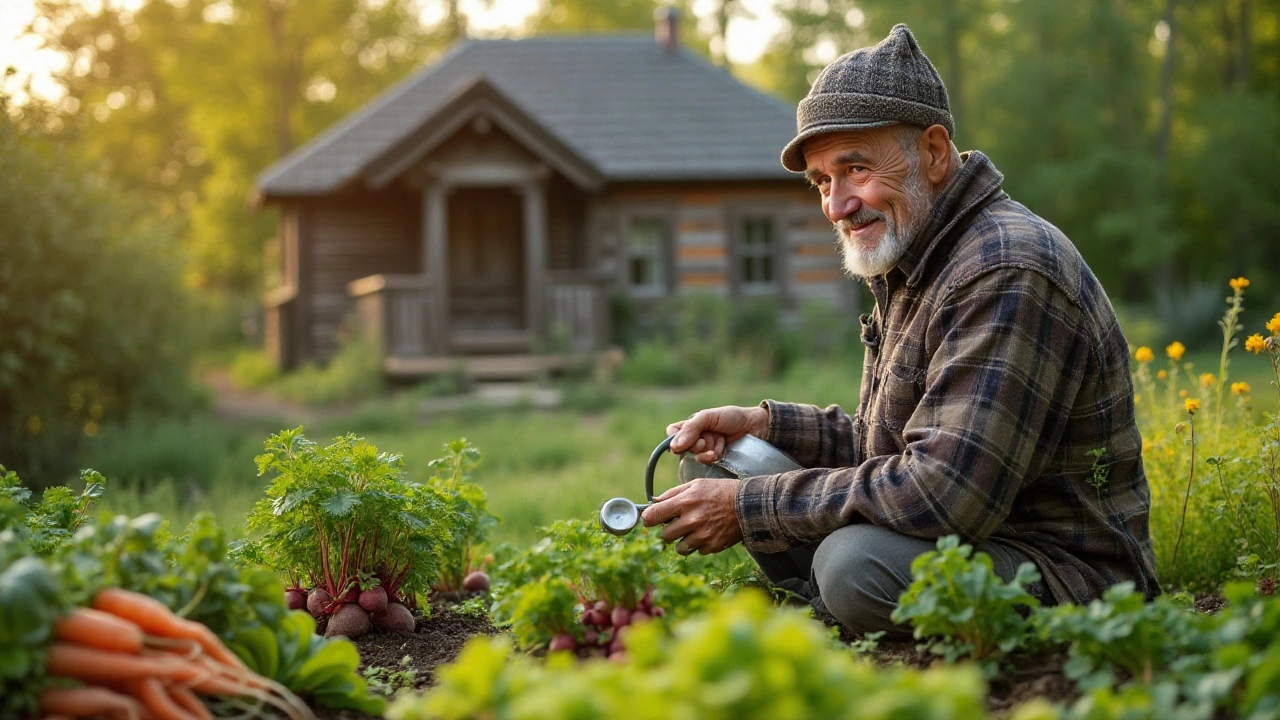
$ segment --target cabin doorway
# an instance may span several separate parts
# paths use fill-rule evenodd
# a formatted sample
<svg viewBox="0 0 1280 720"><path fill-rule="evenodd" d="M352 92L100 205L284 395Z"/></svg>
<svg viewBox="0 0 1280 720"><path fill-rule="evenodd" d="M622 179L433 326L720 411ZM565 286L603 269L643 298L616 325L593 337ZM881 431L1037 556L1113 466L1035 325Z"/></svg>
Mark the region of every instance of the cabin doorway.
<svg viewBox="0 0 1280 720"><path fill-rule="evenodd" d="M450 324L455 347L459 349L483 350L527 342L523 199L512 187L460 187L450 195L448 209L448 247Z"/></svg>

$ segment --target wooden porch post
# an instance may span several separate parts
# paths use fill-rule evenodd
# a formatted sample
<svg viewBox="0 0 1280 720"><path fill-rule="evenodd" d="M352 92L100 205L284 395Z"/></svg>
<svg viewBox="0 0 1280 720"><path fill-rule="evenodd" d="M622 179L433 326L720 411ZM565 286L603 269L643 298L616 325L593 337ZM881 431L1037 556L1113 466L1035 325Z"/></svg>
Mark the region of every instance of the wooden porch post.
<svg viewBox="0 0 1280 720"><path fill-rule="evenodd" d="M427 182L422 191L422 221L425 263L428 282L427 294L430 299L427 311L427 320L429 324L427 354L432 355L448 355L449 321L449 305L447 235L447 186L435 178Z"/></svg>
<svg viewBox="0 0 1280 720"><path fill-rule="evenodd" d="M527 302L526 306L527 322L531 336L540 337L544 330L542 326L543 308L546 302L544 286L546 270L546 236L545 185L546 174L545 169L518 187L523 196L525 233L526 283Z"/></svg>

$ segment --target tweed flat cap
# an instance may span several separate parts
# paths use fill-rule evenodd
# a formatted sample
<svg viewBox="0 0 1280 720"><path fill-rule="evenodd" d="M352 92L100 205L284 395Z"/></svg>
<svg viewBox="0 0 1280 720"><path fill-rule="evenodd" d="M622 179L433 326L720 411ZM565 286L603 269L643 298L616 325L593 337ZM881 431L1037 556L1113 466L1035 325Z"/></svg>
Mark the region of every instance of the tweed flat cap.
<svg viewBox="0 0 1280 720"><path fill-rule="evenodd" d="M807 168L801 147L807 139L824 133L880 127L898 123L906 123L924 127L940 123L954 136L954 122L950 112L947 92L939 75L905 24L897 24L883 41L874 46L853 51L840 57L823 69L797 110L797 135L781 152L782 165L789 170L801 173Z"/></svg>

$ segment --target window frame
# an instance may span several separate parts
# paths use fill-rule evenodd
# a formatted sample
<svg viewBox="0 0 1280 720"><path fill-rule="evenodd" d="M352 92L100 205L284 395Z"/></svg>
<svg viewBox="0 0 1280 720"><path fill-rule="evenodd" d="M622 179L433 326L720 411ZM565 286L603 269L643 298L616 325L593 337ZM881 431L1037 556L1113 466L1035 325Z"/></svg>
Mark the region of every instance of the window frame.
<svg viewBox="0 0 1280 720"><path fill-rule="evenodd" d="M666 205L646 205L627 208L619 212L619 279L628 296L638 299L656 299L666 297L674 293L676 287L675 236L675 209ZM654 222L660 230L660 247L661 257L658 261L661 265L663 276L660 283L649 285L634 285L631 278L632 246L632 228L639 222Z"/></svg>
<svg viewBox="0 0 1280 720"><path fill-rule="evenodd" d="M756 203L734 203L727 208L726 219L726 238L728 243L729 279L732 294L737 297L774 296L784 304L788 301L790 287L788 265L786 261L788 242L786 227L787 207L773 202L764 201ZM747 222L765 220L771 226L770 253L772 280L768 282L746 282L744 264L748 257L745 253Z"/></svg>

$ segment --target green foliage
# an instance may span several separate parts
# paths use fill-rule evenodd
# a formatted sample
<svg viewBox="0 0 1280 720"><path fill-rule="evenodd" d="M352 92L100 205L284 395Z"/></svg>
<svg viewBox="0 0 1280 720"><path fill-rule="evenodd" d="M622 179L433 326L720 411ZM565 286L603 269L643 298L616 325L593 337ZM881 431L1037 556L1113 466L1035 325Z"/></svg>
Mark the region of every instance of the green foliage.
<svg viewBox="0 0 1280 720"><path fill-rule="evenodd" d="M357 672L360 658L356 647L346 638L327 639L315 634L315 620L305 612L295 611L287 614L275 628L261 626L236 632L228 645L254 672L280 683L302 697L330 708L352 710L376 716L385 711L385 701L370 694L366 678Z"/></svg>
<svg viewBox="0 0 1280 720"><path fill-rule="evenodd" d="M469 480L471 471L480 461L480 451L464 438L444 444L445 455L432 461L428 466L433 475L426 484L450 505L452 520L448 528L449 542L440 550L441 568L436 588L448 591L460 590L466 575L474 570L482 570L487 562L477 556L483 548L490 529L498 523L498 518L489 511L487 497L483 488Z"/></svg>
<svg viewBox="0 0 1280 720"><path fill-rule="evenodd" d="M62 479L73 467L75 452L85 438L95 435L105 421L125 418L136 412L183 409L196 402L185 374L189 364L187 296L179 284L181 261L171 229L147 216L135 202L62 149L18 132L9 118L4 98L0 96L0 325L5 336L0 351L0 457L38 487Z"/></svg>
<svg viewBox="0 0 1280 720"><path fill-rule="evenodd" d="M391 599L413 605L417 594L428 592L441 572L442 550L450 545L449 529L455 518L449 498L431 486L410 482L403 477L403 458L382 452L354 435L341 436L325 447L308 440L298 428L279 432L267 440L257 462L260 475L275 474L266 492L246 520L247 529L258 536L236 546L245 559L262 563L288 579L291 585L322 586L336 598L354 586L360 572L375 574Z"/></svg>
<svg viewBox="0 0 1280 720"><path fill-rule="evenodd" d="M279 370L274 360L265 351L242 348L236 354L232 361L230 370L232 382L239 388L252 389L268 387L279 378Z"/></svg>
<svg viewBox="0 0 1280 720"><path fill-rule="evenodd" d="M270 388L289 399L317 406L367 399L382 395L385 390L381 349L371 339L356 336L342 342L336 354L324 365L308 363L291 373L282 376Z"/></svg>
<svg viewBox="0 0 1280 720"><path fill-rule="evenodd" d="M400 662L398 669L372 666L366 668L361 674L369 684L370 688L381 695L390 696L403 689L412 688L416 686L419 680L417 671L412 667L413 659L412 655L405 655Z"/></svg>
<svg viewBox="0 0 1280 720"><path fill-rule="evenodd" d="M1101 599L1082 606L1068 604L1046 609L1037 615L1035 621L1042 637L1070 645L1070 661L1066 667L1067 675L1089 688L1114 685L1117 669L1149 685L1158 673L1164 673L1180 659L1204 655L1210 650L1208 630L1214 620L1194 613L1186 598L1164 595L1149 604L1142 595L1134 592L1133 583L1123 583L1107 590Z"/></svg>
<svg viewBox="0 0 1280 720"><path fill-rule="evenodd" d="M41 561L31 556L17 556L11 532L0 533L0 717L34 716L37 709L36 697L44 686L45 648L51 640L54 621L67 607L56 578Z"/></svg>
<svg viewBox="0 0 1280 720"><path fill-rule="evenodd" d="M903 593L892 616L895 622L913 624L915 638L926 640L929 649L950 661L969 656L995 670L994 662L999 656L1025 645L1029 637L1029 627L1022 611L1039 607L1039 602L1025 591L1024 586L1041 578L1033 563L1022 563L1014 579L1006 583L995 574L990 557L984 553L973 554L971 545L961 545L957 536L951 535L938 539L937 549L920 555L912 563L913 582Z"/></svg>
<svg viewBox="0 0 1280 720"><path fill-rule="evenodd" d="M496 625L511 627L521 648L544 647L556 634L570 632L581 638L583 628L577 624L582 611L600 601L610 608L637 609L648 595L653 606L660 607L672 618L678 618L705 606L711 594L701 577L683 573L664 559L664 545L658 533L642 528L620 537L603 532L593 521L575 520L552 523L543 540L499 567L495 574L493 618Z"/></svg>
<svg viewBox="0 0 1280 720"><path fill-rule="evenodd" d="M38 554L47 555L66 546L72 535L89 517L89 509L102 496L106 480L102 475L92 470L82 471L81 480L86 487L78 494L65 486L50 487L43 492L40 502L32 505L30 501L31 491L22 484L17 472L7 470L0 464L0 501L8 506L0 512L0 530L9 529L17 539L28 545Z"/></svg>
<svg viewBox="0 0 1280 720"><path fill-rule="evenodd" d="M928 671L881 671L855 661L816 624L798 612L775 610L757 593L744 593L715 605L709 612L677 625L673 636L654 623L638 626L628 637L628 663L592 661L578 664L561 654L551 656L545 664L512 654L509 643L497 637L471 640L456 663L439 670L440 685L425 697L402 696L387 713L392 720L458 720L496 717L601 719L625 717L639 720L680 717L779 720L848 717L852 707L865 720L912 717L935 719L984 718L982 678L971 668L941 668Z"/></svg>

